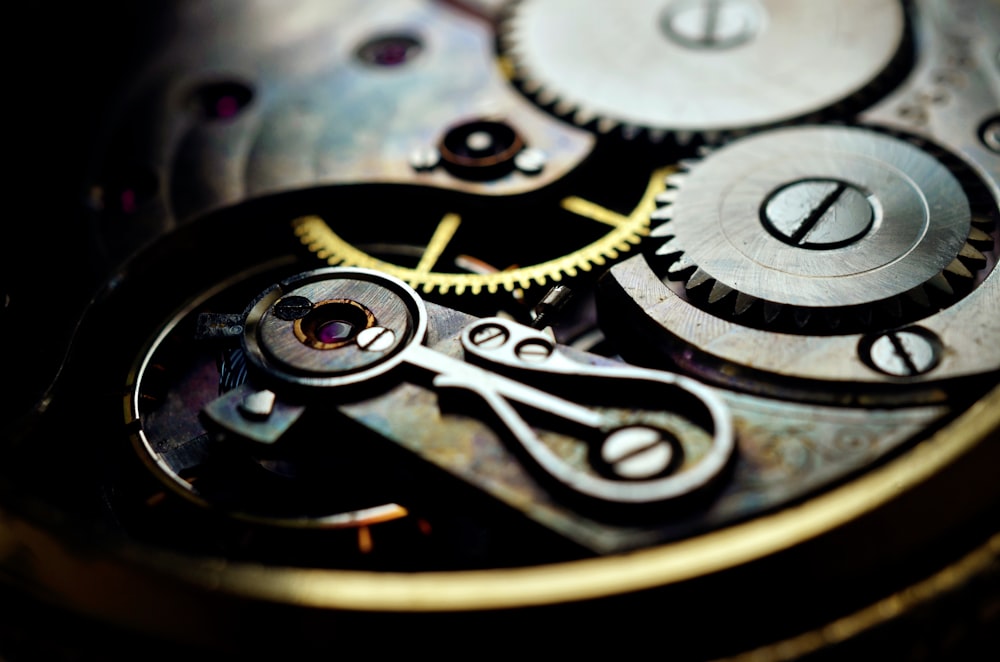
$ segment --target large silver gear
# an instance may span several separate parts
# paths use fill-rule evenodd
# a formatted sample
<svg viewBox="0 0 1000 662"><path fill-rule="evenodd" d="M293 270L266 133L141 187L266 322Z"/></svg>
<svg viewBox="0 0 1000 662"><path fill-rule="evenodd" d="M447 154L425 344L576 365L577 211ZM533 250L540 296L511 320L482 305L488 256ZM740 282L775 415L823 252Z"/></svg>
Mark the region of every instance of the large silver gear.
<svg viewBox="0 0 1000 662"><path fill-rule="evenodd" d="M694 169L670 177L670 187L660 198L651 236L665 238L653 255L667 279L682 281L689 297L723 316L771 323L787 310L799 327L818 328L813 317L822 317L822 323L838 326L848 312L858 313L851 323L868 320L877 310L899 318L905 307L921 316L968 291L987 259L978 248L993 248L993 239L987 231L993 218L974 209L961 181L934 155L909 141L861 127L809 126L779 129L741 139L708 154Z"/></svg>
<svg viewBox="0 0 1000 662"><path fill-rule="evenodd" d="M905 49L907 18L899 0L845 0L819 3L788 0L631 0L626 6L609 0L582 4L574 0L521 0L513 5L501 27L501 41L516 81L542 105L551 106L555 113L605 133L620 127L626 138L643 133L656 140L669 132L679 138L772 125L812 115L877 86Z"/></svg>

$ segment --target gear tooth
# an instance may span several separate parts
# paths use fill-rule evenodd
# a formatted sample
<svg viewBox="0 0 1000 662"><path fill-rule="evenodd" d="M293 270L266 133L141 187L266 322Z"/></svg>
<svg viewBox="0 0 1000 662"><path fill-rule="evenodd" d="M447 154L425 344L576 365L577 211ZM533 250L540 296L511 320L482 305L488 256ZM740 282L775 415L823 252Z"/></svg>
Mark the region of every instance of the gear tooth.
<svg viewBox="0 0 1000 662"><path fill-rule="evenodd" d="M556 93L549 89L544 87L539 89L535 95L537 102L543 106L547 106L556 102L557 98Z"/></svg>
<svg viewBox="0 0 1000 662"><path fill-rule="evenodd" d="M455 294L460 296L465 292L466 288L466 284L464 282L460 282L455 285ZM447 293L448 286L446 285L442 285L443 291L442 293Z"/></svg>
<svg viewBox="0 0 1000 662"><path fill-rule="evenodd" d="M674 188L681 188L688 178L687 174L680 172L676 172L667 176L665 182L667 186Z"/></svg>
<svg viewBox="0 0 1000 662"><path fill-rule="evenodd" d="M928 280L927 285L933 287L939 291L944 293L950 296L954 295L954 291L950 284L942 273L938 273Z"/></svg>
<svg viewBox="0 0 1000 662"><path fill-rule="evenodd" d="M604 256L600 255L595 255L593 261L594 264L600 266L605 264L606 260Z"/></svg>
<svg viewBox="0 0 1000 662"><path fill-rule="evenodd" d="M826 326L832 330L836 330L842 323L843 319L838 312L830 311L826 311L823 317Z"/></svg>
<svg viewBox="0 0 1000 662"><path fill-rule="evenodd" d="M984 214L974 214L971 220L972 224L981 228L990 229L995 225L994 220L991 216Z"/></svg>
<svg viewBox="0 0 1000 662"><path fill-rule="evenodd" d="M748 311L758 300L757 298L742 292L738 292L735 305L734 311L736 315L741 315Z"/></svg>
<svg viewBox="0 0 1000 662"><path fill-rule="evenodd" d="M683 273L690 269L695 268L695 265L686 254L681 253L678 257L667 269L668 277L674 280L682 279Z"/></svg>
<svg viewBox="0 0 1000 662"><path fill-rule="evenodd" d="M673 214L672 207L667 206L656 209L650 213L650 220L656 222L661 222L660 227L668 221L672 219Z"/></svg>
<svg viewBox="0 0 1000 662"><path fill-rule="evenodd" d="M592 122L596 119L596 115L587 109L583 108L578 108L574 114L573 118L573 122L580 126L584 126Z"/></svg>
<svg viewBox="0 0 1000 662"><path fill-rule="evenodd" d="M558 115L563 117L571 115L574 112L575 108L573 104L565 100L558 100L553 107L553 112Z"/></svg>
<svg viewBox="0 0 1000 662"><path fill-rule="evenodd" d="M986 259L985 255L967 242L960 251L959 256L967 261L971 261L977 263L976 268L980 268L981 266L985 265Z"/></svg>
<svg viewBox="0 0 1000 662"><path fill-rule="evenodd" d="M662 256L680 253L681 249L673 245L672 241L673 237L668 236L665 242L661 246L656 249L655 254Z"/></svg>
<svg viewBox="0 0 1000 662"><path fill-rule="evenodd" d="M678 165L683 171L688 172L694 169L699 165L701 159L682 159L678 161Z"/></svg>
<svg viewBox="0 0 1000 662"><path fill-rule="evenodd" d="M492 294L496 294L499 288L499 284L495 282L491 282L487 284L487 291ZM512 283L509 287L505 284L508 290L513 290Z"/></svg>
<svg viewBox="0 0 1000 662"><path fill-rule="evenodd" d="M697 267L693 274L688 279L686 283L687 289L693 289L705 283L713 280L713 277L705 271Z"/></svg>
<svg viewBox="0 0 1000 662"><path fill-rule="evenodd" d="M593 268L594 265L590 262L584 262L580 264L580 268L584 271L586 272L590 272Z"/></svg>
<svg viewBox="0 0 1000 662"><path fill-rule="evenodd" d="M674 203L679 195L679 191L675 189L669 189L662 191L655 196L655 203L663 205L670 205Z"/></svg>
<svg viewBox="0 0 1000 662"><path fill-rule="evenodd" d="M642 128L635 125L627 124L621 125L621 133L623 137L627 140L635 140L642 132Z"/></svg>
<svg viewBox="0 0 1000 662"><path fill-rule="evenodd" d="M694 138L694 133L686 130L676 131L674 134L675 142L680 146L686 146L690 144Z"/></svg>
<svg viewBox="0 0 1000 662"><path fill-rule="evenodd" d="M947 272L963 278L973 278L973 274L964 266L960 260L956 258L944 269Z"/></svg>
<svg viewBox="0 0 1000 662"><path fill-rule="evenodd" d="M928 293L923 285L914 288L905 293L908 298L917 305L923 308L931 308L931 302Z"/></svg>
<svg viewBox="0 0 1000 662"><path fill-rule="evenodd" d="M768 323L773 322L779 315L783 307L782 305L773 302L765 301L763 307L763 316Z"/></svg>
<svg viewBox="0 0 1000 662"><path fill-rule="evenodd" d="M597 129L599 133L606 134L610 132L615 129L619 125L616 121L609 118L602 118L597 121Z"/></svg>
<svg viewBox="0 0 1000 662"><path fill-rule="evenodd" d="M993 245L993 239L990 234L976 227L971 227L968 241L980 245L987 249Z"/></svg>
<svg viewBox="0 0 1000 662"><path fill-rule="evenodd" d="M533 95L537 94L542 88L542 84L541 82L526 75L526 73L520 66L518 69L518 73L520 77L520 87L527 93Z"/></svg>
<svg viewBox="0 0 1000 662"><path fill-rule="evenodd" d="M807 326L812 316L812 312L804 309L796 309L793 313L793 318L796 324L799 328L803 328Z"/></svg>
<svg viewBox="0 0 1000 662"><path fill-rule="evenodd" d="M703 144L698 146L696 152L699 157L704 158L708 156L713 152L713 148L711 146Z"/></svg>
<svg viewBox="0 0 1000 662"><path fill-rule="evenodd" d="M858 311L858 319L861 324L866 327L870 327L872 323L873 317L873 311L872 307L868 306L863 306Z"/></svg>
<svg viewBox="0 0 1000 662"><path fill-rule="evenodd" d="M651 129L647 131L647 135L649 139L652 143L657 144L662 143L667 135L665 130L659 129Z"/></svg>
<svg viewBox="0 0 1000 662"><path fill-rule="evenodd" d="M649 232L649 237L668 238L672 239L673 235L671 233L671 227L668 222L664 222L651 228Z"/></svg>
<svg viewBox="0 0 1000 662"><path fill-rule="evenodd" d="M715 144L719 142L721 138L721 132L714 130L709 130L701 132L701 136L706 143L711 144Z"/></svg>
<svg viewBox="0 0 1000 662"><path fill-rule="evenodd" d="M708 303L713 304L719 302L734 292L733 288L716 280L708 297Z"/></svg>
<svg viewBox="0 0 1000 662"><path fill-rule="evenodd" d="M571 266L565 269L565 273L568 277L572 278L578 276L578 271L576 267ZM553 280L557 281L557 282L561 280L563 274L557 272L552 275Z"/></svg>

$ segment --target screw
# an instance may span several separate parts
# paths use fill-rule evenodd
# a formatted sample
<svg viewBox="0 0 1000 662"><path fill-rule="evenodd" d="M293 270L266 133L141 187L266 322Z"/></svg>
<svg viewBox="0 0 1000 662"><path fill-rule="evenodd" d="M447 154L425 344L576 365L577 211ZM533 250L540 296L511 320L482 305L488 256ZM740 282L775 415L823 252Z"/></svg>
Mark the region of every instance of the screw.
<svg viewBox="0 0 1000 662"><path fill-rule="evenodd" d="M868 362L876 369L886 374L903 377L914 376L928 372L938 365L940 353L940 340L928 330L917 327L901 330L888 332L876 337L867 348Z"/></svg>
<svg viewBox="0 0 1000 662"><path fill-rule="evenodd" d="M552 353L554 348L552 344L544 340L537 339L527 340L518 345L515 351L518 358L526 362L536 363L541 362L548 358Z"/></svg>
<svg viewBox="0 0 1000 662"><path fill-rule="evenodd" d="M543 170L546 163L546 155L540 150L532 148L526 148L520 152L515 156L514 163L515 167L524 174L533 175L539 174Z"/></svg>
<svg viewBox="0 0 1000 662"><path fill-rule="evenodd" d="M679 0L668 6L661 19L661 27L669 38L686 47L712 49L728 49L749 41L758 32L761 21L760 7L754 2L747 0Z"/></svg>
<svg viewBox="0 0 1000 662"><path fill-rule="evenodd" d="M358 335L356 341L358 345L362 350L371 351L384 351L392 347L395 342L395 334L392 330L379 326L374 326L362 330Z"/></svg>
<svg viewBox="0 0 1000 662"><path fill-rule="evenodd" d="M433 170L440 162L440 154L438 150L431 147L426 147L413 150L410 155L409 162L413 169L420 172Z"/></svg>
<svg viewBox="0 0 1000 662"><path fill-rule="evenodd" d="M269 417L273 411L276 400L275 394L269 390L265 389L248 394L245 396L238 406L241 413L245 418L252 419L265 419Z"/></svg>
<svg viewBox="0 0 1000 662"><path fill-rule="evenodd" d="M875 211L870 200L864 192L850 184L830 179L808 179L791 183L778 189L766 200L761 216L762 224L773 236L790 245L810 249L830 249L837 248L856 242L870 230L875 220Z"/></svg>
<svg viewBox="0 0 1000 662"><path fill-rule="evenodd" d="M614 475L624 479L646 479L664 472L669 466L673 457L673 447L663 431L648 427L636 426L618 429L606 438L601 448L601 459L608 464Z"/></svg>
<svg viewBox="0 0 1000 662"><path fill-rule="evenodd" d="M273 305L272 310L277 317L285 321L292 321L305 317L313 308L313 304L310 300L302 296L294 295L280 299Z"/></svg>
<svg viewBox="0 0 1000 662"><path fill-rule="evenodd" d="M572 291L569 287L562 285L555 285L547 292L533 309L534 316L531 325L536 328L544 328L548 323L549 318L554 314L559 312L566 304L572 295Z"/></svg>
<svg viewBox="0 0 1000 662"><path fill-rule="evenodd" d="M471 343L476 346L485 349L496 349L501 347L507 342L509 335L506 329L498 325L492 324L485 324L474 329L469 336Z"/></svg>

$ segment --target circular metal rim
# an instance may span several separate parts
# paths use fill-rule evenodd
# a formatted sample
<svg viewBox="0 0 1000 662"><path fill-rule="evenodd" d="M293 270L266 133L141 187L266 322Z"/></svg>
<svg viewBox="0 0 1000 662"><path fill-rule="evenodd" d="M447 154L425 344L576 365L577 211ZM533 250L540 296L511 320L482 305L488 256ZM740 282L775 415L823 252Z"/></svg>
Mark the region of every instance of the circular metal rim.
<svg viewBox="0 0 1000 662"><path fill-rule="evenodd" d="M547 37L553 29L564 36L574 31L563 24L567 15L581 15L575 7L553 3L539 8L540 0L522 0L514 5L501 29L506 49L525 88L543 104L555 99L557 114L572 115L579 124L595 119L661 131L720 131L772 125L822 111L859 93L891 68L906 40L907 19L901 2L890 2L853 8L858 18L850 29L842 27L851 13L840 13L842 2L830 10L838 13L821 21L831 35L852 34L852 40L841 50L843 57L857 57L857 34L864 32L879 49L877 55L861 58L854 64L865 65L865 76L845 75L839 85L827 78L813 98L789 104L774 112L769 105L789 94L788 90L814 87L803 74L793 78L798 82L776 88L773 80L788 81L789 71L775 71L773 63L787 60L782 55L805 46L816 50L815 61L828 62L832 56L825 40L810 38L795 29L802 19L789 11L788 20L776 20L773 16L760 20L767 30L782 31L780 39L748 41L724 52L685 48L661 33L657 17L666 3L661 0L652 0L632 17L617 15L616 28L632 37L627 44L610 45L602 38L609 34L607 21L597 21L592 30L580 29L580 53L561 57L568 63L554 70L549 63L558 59L545 52L560 41ZM701 102L696 92L677 93L681 86L671 78L671 71L689 67L670 67L662 63L695 58L696 70L715 72L709 77L741 90L752 88L772 90L774 94L758 97L761 108L751 115L717 117L706 120L706 113L734 107L731 103ZM636 99L635 89L620 90L618 80L599 81L569 74L577 67L579 58L596 56L618 59L609 68L615 71L630 71L642 79L640 90L671 90L671 100L659 98L641 109L603 101L607 99ZM749 64L734 75L720 65L720 56L740 50ZM636 36L655 30L657 39L647 49L640 48ZM663 107L675 108L680 103L680 121L662 112ZM609 88L602 99L594 96ZM849 65L843 69L853 72L854 68ZM704 75L695 84L704 83Z"/></svg>
<svg viewBox="0 0 1000 662"><path fill-rule="evenodd" d="M862 305L898 296L929 281L957 257L968 236L972 216L967 198L957 178L938 160L906 141L867 129L821 125L778 129L741 139L710 154L687 176L672 205L672 217L664 227L691 261L712 277L742 293L773 303L810 307ZM839 178L875 196L884 208L879 215L887 219L919 219L919 226L890 227L883 219L855 244L820 252L787 245L767 232L759 218L759 208L769 194L795 178L806 179L826 177ZM884 285L883 269L906 259L918 267L907 279L893 278ZM938 196L955 204L928 204L926 190L943 190ZM713 259L721 239L730 250L723 259ZM874 189L859 172L878 182L893 182ZM891 194L893 189L906 190L908 200ZM766 264L758 258L768 253L774 257ZM795 272L815 268L816 274ZM878 250L885 241L888 249Z"/></svg>
<svg viewBox="0 0 1000 662"><path fill-rule="evenodd" d="M304 607L367 612L421 613L486 610L550 605L621 595L682 582L762 559L827 534L890 503L932 480L935 474L996 439L1000 425L1000 385L915 449L843 486L821 494L798 506L704 535L628 554L524 568L406 574L274 567L209 558L193 558L166 551L133 546L112 547L112 560L96 560L104 574L111 573L141 587L143 580L156 583L181 581L185 585L248 599ZM81 554L67 548L55 535L30 522L5 516L0 532L17 540L32 540L55 571L38 575L48 582L39 587L51 595L78 583L78 573L94 569L94 548ZM77 589L71 592L79 608L104 603L102 597Z"/></svg>
<svg viewBox="0 0 1000 662"><path fill-rule="evenodd" d="M249 306L244 316L245 324L242 342L247 358L265 371L269 377L275 377L296 386L335 388L354 384L384 375L404 361L407 348L414 344L420 344L425 337L428 324L428 315L423 301L409 285L394 276L371 269L360 267L324 267L297 275L283 281L275 288L264 293ZM310 283L327 279L332 276L356 279L382 285L399 296L410 311L412 328L409 338L397 345L389 356L359 371L330 377L318 377L292 374L274 364L263 344L257 337L264 314L278 298ZM250 319L257 312L256 319Z"/></svg>

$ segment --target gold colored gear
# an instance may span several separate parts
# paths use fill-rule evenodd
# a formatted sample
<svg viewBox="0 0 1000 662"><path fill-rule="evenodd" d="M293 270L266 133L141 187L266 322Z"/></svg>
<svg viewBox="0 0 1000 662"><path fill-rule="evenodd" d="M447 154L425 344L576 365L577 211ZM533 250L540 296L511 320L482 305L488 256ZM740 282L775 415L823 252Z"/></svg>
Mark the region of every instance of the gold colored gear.
<svg viewBox="0 0 1000 662"><path fill-rule="evenodd" d="M620 254L628 251L649 234L650 215L656 206L656 197L664 188L665 178L676 169L671 166L655 170L639 203L626 217L578 198L568 197L561 201L562 208L614 226L611 231L596 241L566 255L538 264L482 274L447 273L400 266L372 256L341 238L321 217L314 215L299 217L292 221L294 232L308 249L331 265L356 266L378 270L401 279L413 287L425 293L433 292L477 295L483 292L496 293L502 288L508 292L562 280L564 276L573 277L618 258Z"/></svg>

